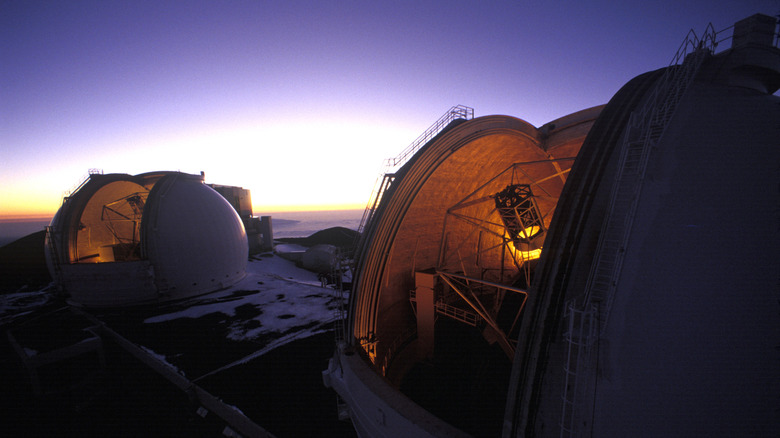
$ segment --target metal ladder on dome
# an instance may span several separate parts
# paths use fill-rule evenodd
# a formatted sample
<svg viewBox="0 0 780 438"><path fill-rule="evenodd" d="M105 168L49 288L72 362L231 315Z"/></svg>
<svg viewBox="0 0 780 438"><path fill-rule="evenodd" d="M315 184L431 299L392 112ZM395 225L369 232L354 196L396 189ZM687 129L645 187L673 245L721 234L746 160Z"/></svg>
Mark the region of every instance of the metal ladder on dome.
<svg viewBox="0 0 780 438"><path fill-rule="evenodd" d="M45 227L45 244L48 248L50 254L49 259L51 263L53 271L53 276L52 280L56 286L54 290L58 293L61 293L63 275L60 257L56 241L59 236L55 236L54 227L50 225Z"/></svg>
<svg viewBox="0 0 780 438"><path fill-rule="evenodd" d="M700 39L691 29L676 53L670 65L650 92L645 104L631 114L623 138L616 179L611 191L606 220L602 228L596 252L596 258L586 286L584 298L580 303L571 300L567 305L564 318L567 322L567 329L564 335L568 345L564 371L560 437L579 436L583 422L578 420L576 409L578 393L583 382L578 374L587 373L591 360L592 350L605 326L608 318L635 214L650 154L664 133L680 101L692 82L707 55L715 51L717 34L710 23Z"/></svg>
<svg viewBox="0 0 780 438"><path fill-rule="evenodd" d="M652 90L646 104L632 113L623 139L616 181L612 189L606 221L601 231L596 260L586 288L586 304L600 303L600 324L603 329L608 316L632 226L650 155L665 131L682 97L688 89L706 56L714 51L715 33L710 24L700 40L691 30L676 55L671 65L659 80L659 84Z"/></svg>

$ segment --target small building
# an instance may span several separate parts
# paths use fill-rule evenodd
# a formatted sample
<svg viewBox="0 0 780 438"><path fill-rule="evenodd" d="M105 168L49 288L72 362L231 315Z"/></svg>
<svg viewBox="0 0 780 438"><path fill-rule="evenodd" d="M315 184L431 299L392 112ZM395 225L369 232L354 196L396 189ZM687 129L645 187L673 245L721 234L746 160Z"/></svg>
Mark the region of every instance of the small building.
<svg viewBox="0 0 780 438"><path fill-rule="evenodd" d="M253 217L253 213L251 199L251 194L250 190L240 187L212 184L207 184L225 198L233 207L239 215L244 226L247 236L250 254L255 254L259 252L272 250L273 244L272 220L271 216Z"/></svg>
<svg viewBox="0 0 780 438"><path fill-rule="evenodd" d="M251 202L251 195L250 190L241 187L212 184L206 184L216 191L226 199L237 212L243 221L245 221L251 218L253 213Z"/></svg>

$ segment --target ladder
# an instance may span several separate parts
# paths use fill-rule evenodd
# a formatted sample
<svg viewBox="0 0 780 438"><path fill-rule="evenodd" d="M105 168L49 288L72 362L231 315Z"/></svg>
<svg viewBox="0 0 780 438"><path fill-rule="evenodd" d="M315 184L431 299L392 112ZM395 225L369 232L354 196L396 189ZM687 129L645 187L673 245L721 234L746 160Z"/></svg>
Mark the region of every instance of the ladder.
<svg viewBox="0 0 780 438"><path fill-rule="evenodd" d="M600 303L600 327L604 328L614 296L614 292L620 273L645 175L650 153L664 133L682 97L688 88L706 56L715 48L704 44L708 41L714 41L714 33L710 24L701 40L691 31L672 62L682 61L682 65L671 65L650 93L647 103L631 114L623 139L615 183L612 188L606 220L602 228L594 265L586 289L586 303Z"/></svg>
<svg viewBox="0 0 780 438"><path fill-rule="evenodd" d="M605 329L628 242L650 154L664 133L679 103L706 57L714 51L717 44L715 31L710 23L700 39L691 29L674 56L670 65L647 96L645 103L631 114L620 145L621 150L615 182L611 189L607 218L602 227L594 260L583 297L573 299L566 303L564 318L567 329L564 336L567 345L562 393L562 408L560 424L560 437L575 437L583 434L590 407L580 397L588 399L587 386L595 373L593 350L598 348L599 338Z"/></svg>
<svg viewBox="0 0 780 438"><path fill-rule="evenodd" d="M448 110L435 122L396 157L384 160L383 165L365 210L358 229L358 233L361 234L370 221L384 193L391 184L395 176L393 172L401 167L423 146L439 133L453 121L459 119L469 120L474 118L474 112L473 108L461 105L455 105Z"/></svg>
<svg viewBox="0 0 780 438"><path fill-rule="evenodd" d="M60 237L59 232L55 232L55 227L51 225L45 227L45 244L48 248L50 255L50 259L53 270L53 281L56 286L55 289L58 293L64 293L64 284L61 263L63 263L61 257L66 257L69 255L58 253L59 249L57 245L57 241Z"/></svg>
<svg viewBox="0 0 780 438"><path fill-rule="evenodd" d="M344 292L343 278L345 274L350 268L350 262L341 248L337 248L331 268L331 277L333 281L334 297L336 301L336 305L333 310L335 323L334 327L335 335L335 339L337 344L347 338L346 334L347 302Z"/></svg>
<svg viewBox="0 0 780 438"><path fill-rule="evenodd" d="M564 364L564 375L562 401L562 412L560 424L561 432L561 437L568 436L579 436L578 429L580 422L575 414L582 414L576 407L577 394L583 391L588 383L577 378L589 375L586 366L590 364L591 343L595 341L597 307L592 305L584 309L580 309L574 301L568 303L565 312L564 319L567 323L564 337L567 343L566 357Z"/></svg>

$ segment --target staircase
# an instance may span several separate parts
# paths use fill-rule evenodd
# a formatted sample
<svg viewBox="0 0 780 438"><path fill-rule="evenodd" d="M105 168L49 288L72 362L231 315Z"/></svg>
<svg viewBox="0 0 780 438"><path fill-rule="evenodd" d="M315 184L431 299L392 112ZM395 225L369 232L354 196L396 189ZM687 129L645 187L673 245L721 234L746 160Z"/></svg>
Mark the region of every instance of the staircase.
<svg viewBox="0 0 780 438"><path fill-rule="evenodd" d="M62 292L63 285L62 281L63 277L61 265L62 261L61 257L66 257L68 254L60 254L57 244L60 237L59 233L56 233L53 226L50 225L45 228L46 235L45 236L45 244L49 252L49 259L52 265L53 271L52 279L57 287L56 289L58 292Z"/></svg>
<svg viewBox="0 0 780 438"><path fill-rule="evenodd" d="M600 327L605 327L614 295L614 289L619 277L643 182L650 153L662 136L678 105L704 60L714 49L715 33L710 24L700 40L691 30L670 66L650 93L645 105L632 113L623 139L616 180L612 189L606 221L601 231L596 260L586 288L586 304L599 303L600 313ZM681 65L674 64L681 61Z"/></svg>
<svg viewBox="0 0 780 438"><path fill-rule="evenodd" d="M363 215L358 231L359 235L364 229L370 221L384 193L390 185L395 177L394 172L405 164L417 151L445 128L453 121L459 119L469 120L474 118L474 109L461 105L457 105L452 107L435 122L396 157L385 160Z"/></svg>

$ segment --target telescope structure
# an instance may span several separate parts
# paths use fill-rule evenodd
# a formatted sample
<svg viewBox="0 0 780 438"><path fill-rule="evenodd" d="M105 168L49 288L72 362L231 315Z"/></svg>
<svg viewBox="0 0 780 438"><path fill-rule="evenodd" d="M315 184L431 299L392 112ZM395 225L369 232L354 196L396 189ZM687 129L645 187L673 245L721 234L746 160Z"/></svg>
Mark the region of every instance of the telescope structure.
<svg viewBox="0 0 780 438"><path fill-rule="evenodd" d="M780 57L774 17L756 15L734 24L730 48L719 51L725 32L690 33L668 67L640 75L623 86L607 104L565 116L537 128L515 117L494 115L474 118L470 108L454 107L420 143L405 151L382 178L366 213L342 340L322 378L339 396L340 415L351 420L360 437L403 436L692 436L779 435L777 398L780 393L780 305L778 301L780 173L780 98L774 95L780 85Z"/></svg>

